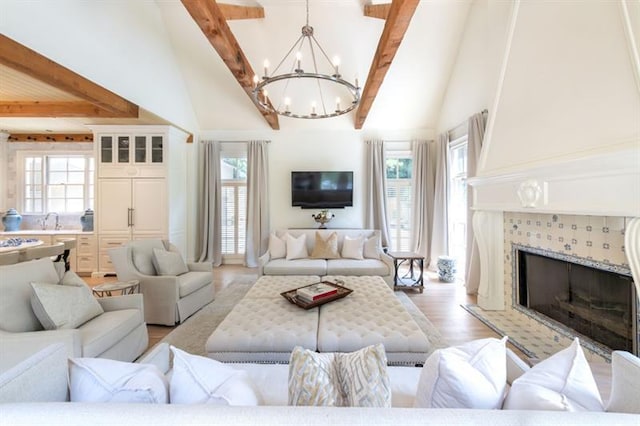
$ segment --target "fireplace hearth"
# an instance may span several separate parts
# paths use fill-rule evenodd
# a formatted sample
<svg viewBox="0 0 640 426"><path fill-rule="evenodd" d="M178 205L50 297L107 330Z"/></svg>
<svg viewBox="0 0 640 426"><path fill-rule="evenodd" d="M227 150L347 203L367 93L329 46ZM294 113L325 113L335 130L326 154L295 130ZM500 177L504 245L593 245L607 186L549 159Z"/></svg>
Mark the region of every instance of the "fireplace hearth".
<svg viewBox="0 0 640 426"><path fill-rule="evenodd" d="M522 312L554 327L590 340L603 351L612 350L624 350L638 355L638 343L637 316L638 304L631 272L627 268L573 256L516 244L512 244L512 255L514 276L513 307Z"/></svg>

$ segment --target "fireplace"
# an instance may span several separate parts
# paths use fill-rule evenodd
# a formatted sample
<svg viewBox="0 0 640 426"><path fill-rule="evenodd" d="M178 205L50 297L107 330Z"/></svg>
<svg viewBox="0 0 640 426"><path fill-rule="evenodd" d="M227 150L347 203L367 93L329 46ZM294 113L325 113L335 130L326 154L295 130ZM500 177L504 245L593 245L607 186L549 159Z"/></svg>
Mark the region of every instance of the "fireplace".
<svg viewBox="0 0 640 426"><path fill-rule="evenodd" d="M629 270L622 267L540 249L514 244L513 250L514 270L514 307L529 315L549 320L562 327L566 327L595 342L613 350L624 350L638 355L637 302L633 280Z"/></svg>

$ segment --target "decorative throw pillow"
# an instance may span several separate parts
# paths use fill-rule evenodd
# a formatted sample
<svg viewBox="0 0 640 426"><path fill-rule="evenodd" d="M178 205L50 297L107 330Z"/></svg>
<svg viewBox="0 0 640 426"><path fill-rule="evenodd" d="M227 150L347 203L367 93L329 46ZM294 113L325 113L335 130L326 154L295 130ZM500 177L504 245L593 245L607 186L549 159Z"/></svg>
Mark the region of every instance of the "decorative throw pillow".
<svg viewBox="0 0 640 426"><path fill-rule="evenodd" d="M387 360L383 344L376 344L351 353L319 353L296 346L292 352L289 364L289 405L338 406L373 407L391 407L391 388L387 370Z"/></svg>
<svg viewBox="0 0 640 426"><path fill-rule="evenodd" d="M153 249L153 258L152 256L153 263L158 275L175 276L190 272L180 253L154 248Z"/></svg>
<svg viewBox="0 0 640 426"><path fill-rule="evenodd" d="M342 251L342 257L347 258L361 260L365 257L363 257L364 237L359 237L353 238L345 235L343 242Z"/></svg>
<svg viewBox="0 0 640 426"><path fill-rule="evenodd" d="M125 403L151 403L164 404L168 403L168 384L166 378L156 366L151 364L138 364L99 358L71 358L69 362L69 386L71 402L83 402L100 403L104 402Z"/></svg>
<svg viewBox="0 0 640 426"><path fill-rule="evenodd" d="M364 258L375 259L380 259L380 239L378 235L373 236L368 238L364 241L364 248L363 252Z"/></svg>
<svg viewBox="0 0 640 426"><path fill-rule="evenodd" d="M93 296L90 289L86 286L81 287L42 283L31 283L33 291L31 298L31 305L34 313L44 328L48 330L63 329L74 329L95 317L102 314L104 311L99 303Z"/></svg>
<svg viewBox="0 0 640 426"><path fill-rule="evenodd" d="M315 238L315 242L313 250L310 257L317 259L333 259L340 258L340 255L338 251L338 237L336 232L332 232L325 240L322 236L321 233L316 231Z"/></svg>
<svg viewBox="0 0 640 426"><path fill-rule="evenodd" d="M282 238L277 237L276 233L271 233L270 236L268 249L271 260L272 259L284 258L286 255L286 240Z"/></svg>
<svg viewBox="0 0 640 426"><path fill-rule="evenodd" d="M173 354L173 370L170 381L170 403L175 404L202 404L200 403L219 405L254 406L259 405L260 399L258 392L246 373L209 358L193 355L171 346L171 350Z"/></svg>
<svg viewBox="0 0 640 426"><path fill-rule="evenodd" d="M500 340L493 338L476 340L459 346L436 350L425 362L420 377L414 406L424 408L456 408L499 409L502 405L506 388L506 345L507 336Z"/></svg>
<svg viewBox="0 0 640 426"><path fill-rule="evenodd" d="M86 282L73 271L69 270L64 273L60 282L58 283L61 285L86 288L90 290L90 289Z"/></svg>
<svg viewBox="0 0 640 426"><path fill-rule="evenodd" d="M306 234L302 234L296 238L288 234L286 236L286 260L302 259L308 257L308 253L306 245Z"/></svg>
<svg viewBox="0 0 640 426"><path fill-rule="evenodd" d="M603 404L590 368L585 358L577 337L569 347L535 365L514 381L504 403L503 409L532 410L579 411L603 411Z"/></svg>

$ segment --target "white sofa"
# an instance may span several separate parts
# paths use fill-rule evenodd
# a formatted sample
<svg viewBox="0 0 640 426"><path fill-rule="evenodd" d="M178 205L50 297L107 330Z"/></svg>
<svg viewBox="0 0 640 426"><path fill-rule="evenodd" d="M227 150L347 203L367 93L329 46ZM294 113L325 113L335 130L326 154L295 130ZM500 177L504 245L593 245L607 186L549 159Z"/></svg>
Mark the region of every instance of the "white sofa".
<svg viewBox="0 0 640 426"><path fill-rule="evenodd" d="M640 374L640 359L624 352L615 352L613 358L613 374L611 398L625 399L622 405L629 407L628 400L635 398L635 403L626 413L606 412L579 412L411 408L421 369L413 367L388 367L392 391L392 408L286 407L288 366L276 364L232 364L236 368L246 371L262 396L265 406L251 407L242 406L228 407L209 405L172 405L68 403L66 351L61 343L43 348L0 377L0 424L23 425L31 424L66 425L102 425L123 424L188 425L204 424L211 425L333 425L457 425L466 424L500 426L505 425L594 425L598 424L639 425L640 401L638 397ZM160 344L139 362L155 364L165 373L170 369L168 346ZM507 359L508 382L512 382L528 368L509 351Z"/></svg>
<svg viewBox="0 0 640 426"><path fill-rule="evenodd" d="M3 350L3 355L0 361L1 372L20 359L13 359L15 351L4 350L8 347L21 347L25 350L41 347L44 343L59 342L66 342L69 356L97 357L125 361L132 361L141 355L148 346L148 335L144 317L143 299L141 295L119 296L97 299L105 313L95 317L73 329L44 330L31 306L32 282L58 284L62 278L52 261L47 258L9 265L0 266L0 346ZM65 274L75 274L70 271Z"/></svg>
<svg viewBox="0 0 640 426"><path fill-rule="evenodd" d="M338 238L338 252L342 253L344 238L348 236L353 238L360 237L369 238L377 235L377 255L380 259L372 258L365 258L361 260L348 258L330 259L323 259L307 258L288 260L284 258L274 259L268 251L259 258L259 275L348 275L363 276L370 275L381 276L393 288L394 260L384 252L380 243L380 231L368 229L287 229L274 231L277 237L284 238L287 233L295 238L305 235L308 254L311 256L315 243L316 233L320 234L326 240L334 231Z"/></svg>

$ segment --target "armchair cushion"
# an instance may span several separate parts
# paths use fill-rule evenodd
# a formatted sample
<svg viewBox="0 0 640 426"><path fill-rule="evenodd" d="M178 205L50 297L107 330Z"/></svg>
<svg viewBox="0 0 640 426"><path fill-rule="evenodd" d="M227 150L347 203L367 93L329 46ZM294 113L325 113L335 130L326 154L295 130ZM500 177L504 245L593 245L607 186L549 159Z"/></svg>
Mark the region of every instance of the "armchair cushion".
<svg viewBox="0 0 640 426"><path fill-rule="evenodd" d="M139 309L125 309L116 311L106 312L79 327L83 350L82 357L96 357L115 345L125 336L126 336L139 326L144 323L143 314Z"/></svg>
<svg viewBox="0 0 640 426"><path fill-rule="evenodd" d="M104 312L101 306L98 302L92 295L90 290L83 286L71 286L43 283L30 283L33 289L33 293L31 297L31 304L34 312L45 329L49 330L60 329L73 329L99 315Z"/></svg>
<svg viewBox="0 0 640 426"><path fill-rule="evenodd" d="M152 260L158 275L177 276L189 272L188 268L179 252L173 252L162 249L154 248Z"/></svg>
<svg viewBox="0 0 640 426"><path fill-rule="evenodd" d="M157 272L153 263L153 249L166 250L162 240L156 239L149 239L147 240L135 240L128 243L128 245L132 252L132 256L134 265L139 272L145 275L157 275Z"/></svg>
<svg viewBox="0 0 640 426"><path fill-rule="evenodd" d="M212 282L212 272L188 272L188 273L181 275L177 277L179 290L180 299L208 285Z"/></svg>

